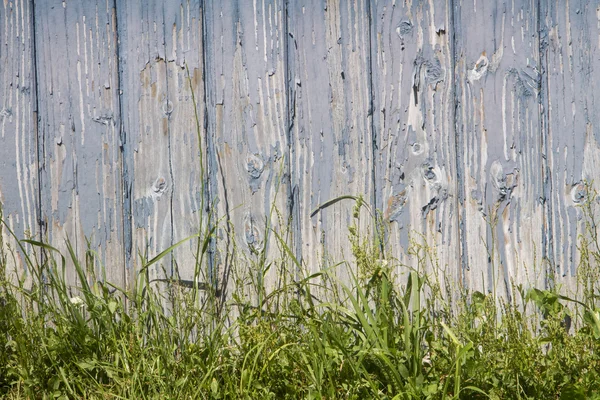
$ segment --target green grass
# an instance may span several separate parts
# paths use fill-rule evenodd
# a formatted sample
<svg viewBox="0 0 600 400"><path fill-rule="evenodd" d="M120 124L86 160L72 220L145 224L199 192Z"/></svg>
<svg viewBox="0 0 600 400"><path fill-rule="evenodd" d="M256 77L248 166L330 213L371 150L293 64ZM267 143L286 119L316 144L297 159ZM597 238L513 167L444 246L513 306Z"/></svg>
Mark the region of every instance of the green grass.
<svg viewBox="0 0 600 400"><path fill-rule="evenodd" d="M407 252L417 266L414 270L386 256L385 226L377 211L368 209L360 197L342 196L318 206L314 213L339 201L355 200L354 223L347 232L353 259L336 264L309 266L297 260L284 222L274 206L266 222L263 245L248 252L238 251L231 226L227 226L228 237L220 240L215 233L225 222L211 212L200 216L198 233L149 259L140 254L140 266L129 288L118 288L93 271L103 271L93 250L77 255L68 241L66 255L43 242L19 240L17 250L2 242L3 236L17 239L3 219L0 203L0 397L11 399L155 399L551 399L600 399L600 310L598 303L600 276L600 246L594 209L597 193L591 187L581 210L584 217L580 239L579 292L574 300L552 291L514 286L510 304L492 295L460 288L441 275L431 249L421 240L414 240ZM170 270L172 250L191 239L196 245L193 283L190 288L180 285L168 275L154 277L156 271ZM232 270L225 299L222 281L215 288L215 272L208 269L208 252L213 246L226 250ZM205 174L201 124L196 114L202 207L204 211ZM19 257L28 273L17 275L11 269ZM77 272L76 288L65 280L66 270ZM267 275L276 273L278 281L274 288L265 283ZM341 282L337 277L340 270L350 271L350 281ZM375 233L362 233L367 224ZM267 243L279 253L267 252ZM369 221L360 221L361 215L369 215ZM436 271L428 276L421 271Z"/></svg>
<svg viewBox="0 0 600 400"><path fill-rule="evenodd" d="M592 213L587 214L587 234L581 236L581 296L574 300L553 292L514 286L514 303L507 303L482 293L462 290L457 297L431 277L410 269L402 283L393 274L398 265L385 257L380 234L361 238L357 232L362 201L356 198L355 226L350 228L349 241L354 257L348 265L341 263L307 276L307 266L299 264L283 233L271 231L271 244L281 250L277 260L267 260L265 247L256 250L251 263L234 256L240 270L247 269L257 275L277 266L282 284L270 290L261 279L233 279L235 296L223 302L211 286L186 288L172 284L154 285L145 272L165 261L174 246L150 260L144 260L132 287L125 290L97 280L93 273L97 262L91 250L79 260L68 242L66 256L46 244L30 240L20 242L30 276L16 281L7 269L12 252L3 244L0 264L0 396L11 399L30 398L148 399L153 398L209 399L370 399L600 399L600 310L597 306L599 253ZM198 240L197 276L206 268L207 241L214 234L214 227L187 240ZM75 289L65 284L64 269L71 265L75 268L81 285ZM421 263L427 263L425 244L415 242L411 251ZM350 285L336 279L337 270L352 265ZM570 318L571 327L567 332L566 323ZM1 228L10 235L7 224ZM417 271L428 270L422 264Z"/></svg>

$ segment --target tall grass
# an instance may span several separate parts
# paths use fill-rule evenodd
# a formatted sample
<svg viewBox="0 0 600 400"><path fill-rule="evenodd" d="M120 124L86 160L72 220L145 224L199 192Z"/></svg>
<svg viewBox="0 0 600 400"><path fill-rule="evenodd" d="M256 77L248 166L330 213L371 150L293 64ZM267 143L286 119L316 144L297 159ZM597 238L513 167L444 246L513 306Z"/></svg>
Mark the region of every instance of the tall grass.
<svg viewBox="0 0 600 400"><path fill-rule="evenodd" d="M118 288L94 276L95 254L90 250L79 260L68 242L66 256L45 243L29 240L19 242L32 279L13 281L6 270L11 252L3 245L0 256L0 395L6 398L124 398L261 399L265 398L350 399L577 399L600 398L600 331L597 280L600 257L592 208L586 210L587 231L581 238L581 295L576 300L551 291L513 287L518 302L498 302L493 295L461 290L458 302L430 276L424 275L425 265L408 272L403 283L392 273L399 267L383 253L379 234L361 237L354 228L349 231L354 268L340 264L309 275L307 266L299 263L283 233L271 230L273 243L280 251L279 259L267 261L260 248L254 262L263 265L246 265L240 256L238 267L264 271L276 264L281 284L269 290L258 278L252 281L231 280L241 286L229 292L237 294L224 301L211 286L181 286L165 277L167 290L160 290L148 280L147 268L161 263L177 244L149 260L144 260L131 289ZM73 263L82 286L69 288L65 280L65 267ZM415 241L410 253L422 263L427 262L427 244ZM199 240L199 252L206 251L214 226L188 240ZM350 284L336 280L336 269L346 267L351 273ZM25 243L43 253L43 257L29 257ZM358 200L354 215L357 225L362 203ZM6 224L1 225L5 234L12 235Z"/></svg>
<svg viewBox="0 0 600 400"><path fill-rule="evenodd" d="M263 245L252 249L250 258L238 252L231 226L227 227L227 257L234 270L219 277L208 263L208 251L217 247L215 231L223 221L212 212L201 214L197 233L149 259L140 254L140 266L129 288L118 287L95 273L99 260L91 248L79 257L68 241L65 255L45 242L17 238L2 217L0 204L0 396L4 398L59 399L83 398L90 399L287 399L600 399L600 309L598 305L600 269L600 248L594 202L598 194L590 187L582 208L585 229L580 238L579 290L575 298L566 297L556 289L551 291L512 285L513 301L505 302L492 294L466 290L444 276L427 243L417 236L408 251L417 266L414 270L387 257L382 219L358 197L343 196L323 204L315 212L338 201L355 200L354 223L347 232L353 259L326 266L307 266L296 258L286 224L273 206L266 222ZM196 241L194 277L191 284L178 280L177 262L170 262L173 249L190 240ZM196 113L202 211L205 207L205 162L200 123ZM360 235L360 215L369 215L372 234ZM74 268L79 281L77 288L67 284L65 269ZM149 270L168 270L173 264L175 273L151 278ZM26 275L9 270L21 258ZM265 285L266 275L276 273L277 285ZM279 251L277 257L267 256L267 242ZM17 250L2 242L6 236L16 240ZM339 281L339 269L347 270L351 279Z"/></svg>

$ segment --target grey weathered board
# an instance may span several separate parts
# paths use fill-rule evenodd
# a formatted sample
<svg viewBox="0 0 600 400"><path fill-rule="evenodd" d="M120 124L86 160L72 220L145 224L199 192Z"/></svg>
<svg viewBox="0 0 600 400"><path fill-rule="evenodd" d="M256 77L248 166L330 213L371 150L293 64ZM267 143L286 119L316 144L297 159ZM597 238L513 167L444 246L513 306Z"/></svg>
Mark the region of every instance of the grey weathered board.
<svg viewBox="0 0 600 400"><path fill-rule="evenodd" d="M211 179L211 202L216 205L217 215L225 216L225 223L220 225L217 234L221 243L217 249L214 266L217 279L228 292L235 281L247 290L265 284L272 290L277 280L280 265L276 264L278 244L268 228L280 231L288 223L286 165L288 149L286 122L285 61L284 57L285 27L284 6L282 2L268 0L249 2L241 0L226 2L207 2L205 22L206 64L207 112ZM234 246L238 251L237 262L231 257ZM245 293L254 296L259 294L251 290Z"/></svg>
<svg viewBox="0 0 600 400"><path fill-rule="evenodd" d="M418 257L408 257L406 253L419 250L422 257L427 249L418 247L426 243L430 246L433 258L426 263L426 272L441 276L445 270L452 281L458 281L460 276L457 206L457 185L461 184L457 174L456 141L454 134L454 84L452 50L452 8L444 1L406 3L394 5L387 2L376 2L373 12L373 53L374 119L376 145L375 158L377 208L382 210L387 233L387 246L391 255L399 261L399 273L406 269L403 265L417 266Z"/></svg>
<svg viewBox="0 0 600 400"><path fill-rule="evenodd" d="M198 232L202 213L200 145L197 123L203 124L204 106L202 11L199 2L133 2L125 1L117 3L119 27L119 57L121 76L121 105L123 112L122 142L124 158L124 179L125 228L127 267L130 275L141 266L141 258L150 259L172 245ZM178 276L186 280L192 279L197 272L203 277L204 271L195 271L196 240L190 240L175 250L173 259L169 255L151 268L150 279ZM197 103L194 111L194 98Z"/></svg>
<svg viewBox="0 0 600 400"><path fill-rule="evenodd" d="M456 125L458 164L460 172L460 215L463 282L468 286L509 296L511 280L528 285L543 286L540 274L543 212L542 195L542 155L538 97L540 83L538 17L535 2L484 2L473 0L463 0L454 10L456 78Z"/></svg>
<svg viewBox="0 0 600 400"><path fill-rule="evenodd" d="M0 6L0 203L4 220L17 237L39 239L39 201L36 124L36 98L33 29L33 8L30 1L23 1L18 3L4 2ZM14 271L20 274L24 265L23 255L18 252L16 241L3 225L0 239L11 252L8 256L4 271L10 274Z"/></svg>
<svg viewBox="0 0 600 400"><path fill-rule="evenodd" d="M284 236L309 272L351 257L347 226L353 223L353 201L345 199L316 211L321 204L344 195L363 195L367 205L382 212L387 254L403 264L415 265L406 254L412 243L426 241L432 248L430 267L438 266L454 281L472 288L508 295L510 281L543 287L557 280L573 291L577 286L578 236L583 230L581 209L585 181L599 180L600 158L596 96L600 61L600 8L596 1L363 0L347 1L306 0L98 1L4 0L0 5L0 200L6 222L19 237L40 237L65 252L68 237L81 260L88 246L98 255L94 270L119 285L130 286L140 265L140 255L148 258L206 227L211 206L222 219L201 271L196 271L197 241L189 240L149 272L191 280L195 274L222 287L236 277L260 282L260 251L266 245L267 287L279 285L278 243L266 226ZM373 234L369 213L362 212L360 233ZM8 267L24 270L22 255L16 252ZM71 283L78 284L72 263L67 272ZM349 280L348 270L338 266L338 278ZM4 229L2 239L14 249L16 245Z"/></svg>
<svg viewBox="0 0 600 400"><path fill-rule="evenodd" d="M83 267L94 270L100 280L104 273L117 285L123 285L124 264L121 172L119 89L117 52L116 9L106 2L98 1L79 2L34 2L36 64L37 76L38 132L39 175L41 218L43 239L53 244L66 255L67 239L83 262L87 246L98 254L97 264ZM66 273L67 279L72 285L78 281L73 264L69 262Z"/></svg>
<svg viewBox="0 0 600 400"><path fill-rule="evenodd" d="M596 1L550 1L541 3L540 16L541 54L542 70L548 78L542 83L543 127L545 164L542 180L544 187L544 214L545 254L548 259L548 278L555 277L558 283L566 283L569 290L575 290L577 286L576 273L579 260L577 248L579 235L584 233L581 210L577 206L586 202L584 181L595 181L596 185L600 182L600 102L597 98L600 87L600 4Z"/></svg>
<svg viewBox="0 0 600 400"><path fill-rule="evenodd" d="M348 226L353 224L353 200L342 200L310 216L316 208L326 202L344 195L364 195L366 204L372 205L373 178L372 157L371 91L370 72L370 33L369 4L363 1L352 2L320 1L291 1L288 6L289 51L288 56L289 67L288 78L290 101L290 161L292 193L296 207L298 250L309 272L313 273L324 267L331 267L341 260L351 260L352 256L348 239ZM343 265L334 271L344 280L349 279ZM362 212L364 223L368 215ZM368 231L363 227L359 227L364 234Z"/></svg>

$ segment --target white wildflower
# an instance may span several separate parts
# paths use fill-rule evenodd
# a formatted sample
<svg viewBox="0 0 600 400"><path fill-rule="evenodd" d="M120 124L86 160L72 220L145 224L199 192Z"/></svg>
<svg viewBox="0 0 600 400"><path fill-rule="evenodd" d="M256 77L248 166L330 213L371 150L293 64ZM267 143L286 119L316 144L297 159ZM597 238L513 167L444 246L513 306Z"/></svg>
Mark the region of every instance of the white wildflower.
<svg viewBox="0 0 600 400"><path fill-rule="evenodd" d="M431 366L431 361L430 354L426 354L423 358L422 360L422 364Z"/></svg>
<svg viewBox="0 0 600 400"><path fill-rule="evenodd" d="M388 260L384 259L378 259L377 262L383 267L387 267L388 265Z"/></svg>
<svg viewBox="0 0 600 400"><path fill-rule="evenodd" d="M81 297L77 296L70 298L70 302L75 306L82 306L84 305L84 301Z"/></svg>

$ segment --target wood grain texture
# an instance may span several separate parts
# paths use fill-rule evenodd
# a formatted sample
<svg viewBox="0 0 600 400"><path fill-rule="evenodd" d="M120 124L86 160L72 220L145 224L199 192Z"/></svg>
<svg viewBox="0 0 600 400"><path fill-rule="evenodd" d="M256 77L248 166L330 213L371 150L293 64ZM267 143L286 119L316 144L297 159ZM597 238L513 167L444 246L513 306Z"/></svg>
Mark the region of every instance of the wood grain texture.
<svg viewBox="0 0 600 400"><path fill-rule="evenodd" d="M39 130L41 170L41 213L47 240L66 254L66 238L71 241L79 260L84 260L88 239L90 249L98 253L98 263L94 267L99 278L105 273L117 286L123 283L123 257L120 138L119 134L120 120L118 86L116 12L111 3L99 1L84 2L35 2L35 29L39 114ZM76 283L74 267L70 265L67 270L67 278L70 283Z"/></svg>
<svg viewBox="0 0 600 400"><path fill-rule="evenodd" d="M472 289L496 293L510 297L510 284L512 280L528 285L539 286L543 278L540 253L542 240L543 211L542 164L539 106L538 100L540 81L536 1L521 1L480 2L464 0L455 4L454 12L456 47L456 81L457 127L461 196L461 230L464 283Z"/></svg>
<svg viewBox="0 0 600 400"><path fill-rule="evenodd" d="M204 98L203 35L203 13L201 1L165 2L165 27L170 30L166 43L168 100L171 104L168 122L171 177L173 186L171 201L172 223L172 242L176 243L198 233L201 223L204 227L207 222L207 192L202 190L208 186L206 159L206 132L204 128L205 108ZM195 274L200 274L195 278L205 282L209 281L206 262L196 272L196 259L198 255L198 240L190 240L173 252L180 279L193 280Z"/></svg>
<svg viewBox="0 0 600 400"><path fill-rule="evenodd" d="M32 5L30 1L10 2L0 3L0 205L3 219L18 238L37 238L39 232L37 220L39 216L37 148L36 101ZM4 265L0 269L0 275L4 272L11 275L13 271L20 275L27 272L22 253L17 251L17 242L3 226L1 240L9 251Z"/></svg>
<svg viewBox="0 0 600 400"><path fill-rule="evenodd" d="M284 43L286 39L284 20L284 3L280 0L257 0L253 1L208 2L206 9L206 66L207 108L211 181L214 204L219 215L227 218L218 227L218 237L221 243L215 256L215 267L221 287L230 286L235 276L245 283L263 283L269 291L278 284L279 265L273 263L263 281L261 268L275 261L279 253L276 238L265 228L269 225L283 236L288 221L287 198L287 165L288 149L287 134ZM233 245L239 251L237 263L230 258ZM266 262L262 264L260 252L266 247Z"/></svg>
<svg viewBox="0 0 600 400"><path fill-rule="evenodd" d="M88 245L99 255L95 269L117 285L130 286L140 255L150 258L205 226L211 206L223 218L199 280L231 284L231 266L237 263L241 280L259 282L260 249L266 244L266 265L278 259L277 243L265 231L269 215L272 228L291 239L295 252L310 272L352 258L347 227L353 224L353 200L342 200L312 212L321 205L342 195L363 195L369 205L382 211L389 254L403 264L416 265L406 254L413 238L432 247L428 273L435 265L465 287L510 296L510 280L529 286L548 287L560 282L570 292L577 290L578 238L584 231L585 181L598 181L600 162L596 92L600 81L596 65L600 63L600 5L590 0L516 0L506 1L452 0L402 1L386 0L259 0L95 1L6 0L0 3L0 200L6 221L19 237L39 236L66 253L65 238L70 238L81 260ZM152 268L152 278L167 273L191 281L196 271L197 241L189 241ZM279 284L280 264L273 262L264 281L270 289ZM373 233L367 213L362 213L359 233L365 237ZM9 268L22 268L22 255L16 253ZM348 269L338 266L338 277L349 283ZM2 240L14 249L17 243L3 232ZM70 264L68 282L78 283Z"/></svg>
<svg viewBox="0 0 600 400"><path fill-rule="evenodd" d="M546 157L546 166L543 178L545 200L545 218L544 229L546 254L549 266L548 286L552 284L553 278L564 285L564 289L573 292L577 289L576 273L579 262L579 253L577 249L579 235L584 233L581 206L586 202L585 181L598 183L600 167L600 146L599 142L600 116L598 112L600 103L597 99L597 93L600 87L600 5L595 1L550 1L541 3L540 17L542 66L547 77L543 100L543 117L547 124L542 133L545 139L544 153Z"/></svg>
<svg viewBox="0 0 600 400"><path fill-rule="evenodd" d="M457 281L459 248L456 187L460 182L457 175L454 123L454 85L452 50L452 15L450 5L445 1L394 3L376 0L373 4L373 28L372 47L375 67L373 71L374 119L376 134L375 166L377 207L382 211L387 230L387 246L389 254L401 263L397 272L402 275L407 271L403 265L425 268L427 273L447 270L449 277ZM425 243L432 247L427 251L432 258L426 265L417 265L418 257L409 257L407 253L412 246Z"/></svg>
<svg viewBox="0 0 600 400"><path fill-rule="evenodd" d="M203 133L197 131L192 89L197 102L198 119L203 119L202 14L199 1L157 2L118 2L119 17L122 106L124 110L125 164L124 180L129 201L131 226L125 228L126 236L130 231L132 247L127 256L129 265L136 270L140 267L140 254L147 258L151 258L175 243L198 232L202 211L199 143ZM192 279L195 271L196 241L191 240L173 252L181 279ZM168 256L150 270L151 279L171 277L175 271L172 257Z"/></svg>
<svg viewBox="0 0 600 400"><path fill-rule="evenodd" d="M342 2L332 1L295 1L289 3L289 83L292 124L290 153L293 193L297 193L299 243L303 262L311 273L344 260L352 260L348 238L348 226L353 224L353 200L343 200L321 210L311 218L311 212L323 203L343 195L363 195L368 205L372 202L373 183L372 160L373 151L370 107L371 103L370 68L370 31L368 5L365 1ZM340 277L349 282L343 267L338 267ZM367 215L362 215L362 221L368 222ZM360 227L361 232L367 234L366 227Z"/></svg>
<svg viewBox="0 0 600 400"><path fill-rule="evenodd" d="M123 114L124 160L126 197L130 203L130 216L125 218L132 227L124 227L131 230L131 251L127 254L130 280L141 265L140 255L147 259L152 258L172 244L172 225L171 200L173 184L170 165L169 138L169 117L173 105L168 99L166 45L165 33L169 32L165 25L163 2L119 2L117 6L119 26L119 57L121 72L121 98ZM163 271L170 277L172 272L171 257L167 257L149 270L150 279L164 278Z"/></svg>

